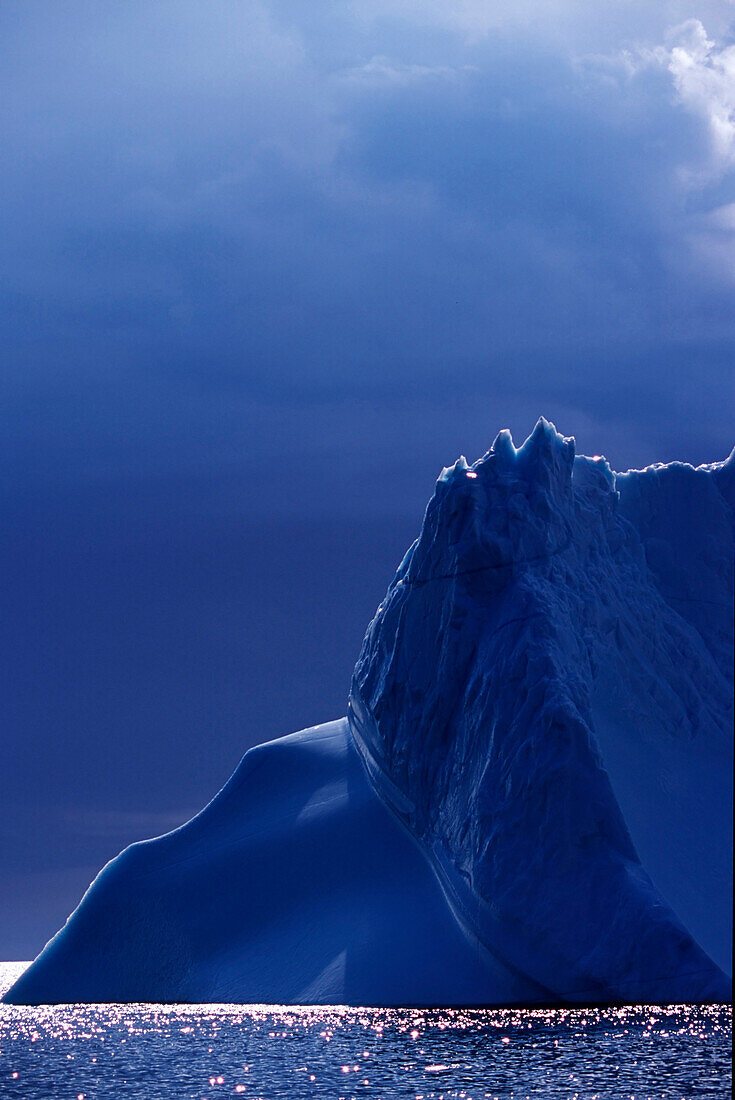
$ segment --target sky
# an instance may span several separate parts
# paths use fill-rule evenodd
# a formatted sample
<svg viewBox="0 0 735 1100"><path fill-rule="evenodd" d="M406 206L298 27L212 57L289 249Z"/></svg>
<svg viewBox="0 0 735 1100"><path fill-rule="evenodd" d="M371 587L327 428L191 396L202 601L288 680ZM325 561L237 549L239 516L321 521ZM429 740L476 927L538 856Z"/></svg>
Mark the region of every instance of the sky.
<svg viewBox="0 0 735 1100"><path fill-rule="evenodd" d="M98 868L128 842L178 825L215 795L249 745L344 713L349 679L362 634L420 520L438 472L462 453L477 459L505 426L521 441L543 414L588 453L605 453L616 470L675 458L697 463L725 458L733 446L735 335L735 3L668 0L320 0L169 0L112 2L5 0L0 7L0 193L4 215L0 251L2 581L3 799L0 815L0 958L31 958L62 922Z"/></svg>

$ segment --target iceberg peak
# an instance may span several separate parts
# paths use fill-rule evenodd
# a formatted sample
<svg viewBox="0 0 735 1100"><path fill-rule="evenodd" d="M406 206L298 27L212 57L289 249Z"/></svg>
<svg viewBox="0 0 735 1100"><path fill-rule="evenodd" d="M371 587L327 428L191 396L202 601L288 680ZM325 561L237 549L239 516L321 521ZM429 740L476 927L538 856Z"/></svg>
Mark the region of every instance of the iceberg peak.
<svg viewBox="0 0 735 1100"><path fill-rule="evenodd" d="M517 452L519 461L531 469L535 463L558 464L570 468L573 461L575 450L575 441L573 437L565 437L558 432L553 423L547 421L544 417L540 417L532 432Z"/></svg>
<svg viewBox="0 0 735 1100"><path fill-rule="evenodd" d="M441 472L434 495L427 506L422 532L400 577L403 582L424 584L431 580L463 579L476 589L500 590L513 572L527 561L536 561L558 552L570 537L568 518L572 513L572 474L575 458L574 439L562 437L551 423L541 418L523 445L516 450L509 429L499 432L490 450L469 467L464 456ZM597 480L612 492L612 473L606 483L604 475Z"/></svg>
<svg viewBox="0 0 735 1100"><path fill-rule="evenodd" d="M516 462L517 452L512 439L512 435L509 429L502 429L497 435L491 447L491 451L497 458L498 462L507 467Z"/></svg>

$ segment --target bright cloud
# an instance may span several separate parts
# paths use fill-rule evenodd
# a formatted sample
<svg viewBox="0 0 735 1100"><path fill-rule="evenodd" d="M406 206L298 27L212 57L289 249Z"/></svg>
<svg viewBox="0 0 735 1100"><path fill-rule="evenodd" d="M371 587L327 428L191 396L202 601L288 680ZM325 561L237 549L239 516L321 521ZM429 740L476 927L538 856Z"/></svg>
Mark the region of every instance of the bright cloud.
<svg viewBox="0 0 735 1100"><path fill-rule="evenodd" d="M691 19L669 31L665 57L680 101L685 108L703 119L707 127L711 142L712 168L715 172L723 172L735 165L735 45L720 47L710 38L699 19Z"/></svg>

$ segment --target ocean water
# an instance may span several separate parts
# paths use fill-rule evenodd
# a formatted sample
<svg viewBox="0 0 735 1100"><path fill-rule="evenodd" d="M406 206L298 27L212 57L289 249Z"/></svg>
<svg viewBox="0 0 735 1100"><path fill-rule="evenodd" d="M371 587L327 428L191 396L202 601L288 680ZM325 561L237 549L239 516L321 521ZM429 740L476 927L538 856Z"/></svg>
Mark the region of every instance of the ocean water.
<svg viewBox="0 0 735 1100"><path fill-rule="evenodd" d="M630 1007L621 1009L435 1010L270 1006L136 1004L25 1008L0 1004L0 1098L92 1100L115 1098L218 1100L227 1097L269 1100L310 1097L430 1100L519 1100L537 1098L641 1100L728 1097L731 1089L731 1019L729 1006ZM0 964L0 993L7 988L26 964Z"/></svg>

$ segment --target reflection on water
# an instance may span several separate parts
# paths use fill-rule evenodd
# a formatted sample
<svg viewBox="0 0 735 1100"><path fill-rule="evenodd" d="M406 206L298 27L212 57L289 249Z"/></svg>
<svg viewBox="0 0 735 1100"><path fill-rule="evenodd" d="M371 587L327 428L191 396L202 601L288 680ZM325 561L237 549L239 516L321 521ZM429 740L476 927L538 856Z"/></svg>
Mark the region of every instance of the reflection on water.
<svg viewBox="0 0 735 1100"><path fill-rule="evenodd" d="M730 1096L730 1014L728 1006L631 1007L622 1009L432 1010L210 1005L182 1006L136 1005L21 1007L0 1005L0 1097L87 1100L122 1097L214 1099L232 1096L268 1100L284 1097L407 1098L414 1100L498 1100L532 1098L658 1100Z"/></svg>

